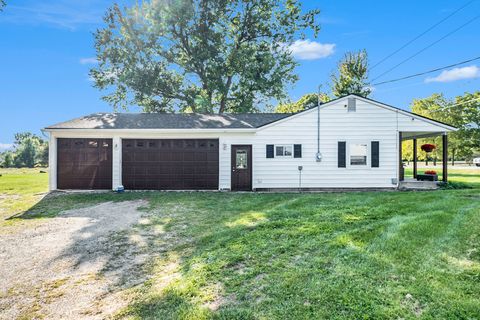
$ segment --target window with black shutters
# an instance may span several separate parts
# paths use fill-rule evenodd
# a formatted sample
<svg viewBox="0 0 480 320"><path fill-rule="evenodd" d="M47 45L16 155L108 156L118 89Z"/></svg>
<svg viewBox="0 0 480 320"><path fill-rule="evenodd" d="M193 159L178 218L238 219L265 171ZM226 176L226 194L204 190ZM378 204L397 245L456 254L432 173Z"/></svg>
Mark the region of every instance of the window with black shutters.
<svg viewBox="0 0 480 320"><path fill-rule="evenodd" d="M369 144L363 143L349 143L349 166L357 167L362 166L367 166L368 145Z"/></svg>

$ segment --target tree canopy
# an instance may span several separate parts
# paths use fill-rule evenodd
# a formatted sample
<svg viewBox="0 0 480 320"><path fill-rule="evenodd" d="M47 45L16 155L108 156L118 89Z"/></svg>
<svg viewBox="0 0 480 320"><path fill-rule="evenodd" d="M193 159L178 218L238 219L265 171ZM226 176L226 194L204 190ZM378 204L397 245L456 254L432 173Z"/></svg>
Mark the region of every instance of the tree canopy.
<svg viewBox="0 0 480 320"><path fill-rule="evenodd" d="M303 12L299 0L177 0L146 1L125 10L114 4L105 17L106 27L95 32L95 44L99 65L90 71L96 87L102 90L114 89L103 98L116 108L125 108L132 103L141 106L145 112L191 111L196 112L244 112L255 111L258 104L274 99L283 100L286 96L286 89L298 79L294 71L297 65L288 48L296 39L305 37L305 32L309 30L316 36L320 28L316 20L319 10Z"/></svg>
<svg viewBox="0 0 480 320"><path fill-rule="evenodd" d="M448 99L441 94L436 93L426 98L413 100L411 106L411 110L415 113L425 116L429 118L450 124L458 128L458 131L449 134L449 141L450 157L454 160L455 158L464 159L470 159L480 152L480 91L472 93L466 93L453 99ZM425 143L430 143L438 145L431 156L438 157L441 153L441 137L429 138L421 139L419 145ZM419 153L421 159L427 158L427 154ZM406 153L410 156L409 149L404 149Z"/></svg>
<svg viewBox="0 0 480 320"><path fill-rule="evenodd" d="M15 133L15 140L13 150L7 150L0 154L0 165L3 167L33 167L37 165L42 166L48 165L48 143L38 136L29 132Z"/></svg>
<svg viewBox="0 0 480 320"><path fill-rule="evenodd" d="M371 89L368 80L368 58L366 50L357 52L347 52L343 58L338 62L337 69L331 76L331 82L328 86L332 89L330 93L320 93L320 101L324 103L336 98L350 94L356 94L367 98L371 94ZM275 111L279 113L287 113L298 112L316 106L318 101L318 94L311 93L306 94L296 102L282 103L276 107Z"/></svg>
<svg viewBox="0 0 480 320"><path fill-rule="evenodd" d="M347 52L343 58L339 62L336 72L332 73L331 78L332 95L336 98L350 94L356 94L360 96L367 97L371 94L371 88L368 79L369 64L368 63L368 55L366 50L362 50L357 52Z"/></svg>
<svg viewBox="0 0 480 320"><path fill-rule="evenodd" d="M275 112L280 113L295 113L303 110L312 108L318 106L319 94L310 93L303 96L296 102L286 103L280 104L276 107ZM322 93L320 95L320 102L323 103L327 102L331 99L326 94Z"/></svg>

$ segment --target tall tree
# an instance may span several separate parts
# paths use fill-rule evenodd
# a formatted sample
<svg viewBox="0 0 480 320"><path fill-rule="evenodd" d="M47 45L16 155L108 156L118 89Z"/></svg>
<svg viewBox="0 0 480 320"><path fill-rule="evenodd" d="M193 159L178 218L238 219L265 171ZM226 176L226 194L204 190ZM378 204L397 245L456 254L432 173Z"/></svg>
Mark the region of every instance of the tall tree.
<svg viewBox="0 0 480 320"><path fill-rule="evenodd" d="M295 102L279 104L275 109L275 112L280 113L293 113L301 111L315 107L318 105L319 95L314 93L309 93L302 96L299 100ZM329 101L330 99L328 95L321 93L320 96L320 103L324 103Z"/></svg>
<svg viewBox="0 0 480 320"><path fill-rule="evenodd" d="M456 97L454 102L450 108L450 112L455 120L454 120L459 129L455 134L457 138L461 141L465 148L465 149L469 150L467 157L471 158L471 157L480 152L480 90L473 93L465 93L464 95Z"/></svg>
<svg viewBox="0 0 480 320"><path fill-rule="evenodd" d="M294 71L297 64L287 48L298 38L304 38L306 30L312 30L315 37L320 29L315 19L320 11L313 10L303 13L299 0L157 0L143 3L123 10L115 4L105 15L106 28L97 31L95 38L98 66L90 71L96 87L102 90L113 88L112 92L103 98L117 109L132 104L140 105L146 112L188 111L201 112L240 112L255 111L258 104L273 98L283 100L286 96L286 89L298 79Z"/></svg>
<svg viewBox="0 0 480 320"><path fill-rule="evenodd" d="M365 49L357 52L348 52L338 64L338 70L331 75L332 96L339 97L351 94L356 94L367 98L371 93L371 88L368 79L368 55Z"/></svg>

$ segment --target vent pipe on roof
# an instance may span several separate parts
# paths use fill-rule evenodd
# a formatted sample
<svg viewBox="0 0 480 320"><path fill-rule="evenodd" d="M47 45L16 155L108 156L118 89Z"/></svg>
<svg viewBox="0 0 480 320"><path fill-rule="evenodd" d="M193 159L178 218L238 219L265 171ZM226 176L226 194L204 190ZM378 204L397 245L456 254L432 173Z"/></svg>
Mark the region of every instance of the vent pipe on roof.
<svg viewBox="0 0 480 320"><path fill-rule="evenodd" d="M317 110L317 147L316 160L317 162L321 162L322 158L322 155L320 151L320 111L321 99L320 101L321 93L321 85L319 85L318 90Z"/></svg>

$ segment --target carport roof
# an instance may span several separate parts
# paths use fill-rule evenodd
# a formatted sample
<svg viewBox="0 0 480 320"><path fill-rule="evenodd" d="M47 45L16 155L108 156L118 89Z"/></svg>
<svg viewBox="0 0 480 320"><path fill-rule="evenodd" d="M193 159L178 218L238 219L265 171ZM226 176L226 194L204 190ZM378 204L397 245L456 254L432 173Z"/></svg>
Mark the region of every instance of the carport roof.
<svg viewBox="0 0 480 320"><path fill-rule="evenodd" d="M257 128L278 120L285 118L292 114L270 113L220 114L199 114L195 113L189 114L155 113L95 113L78 118L46 127L45 129L148 129L244 129Z"/></svg>

